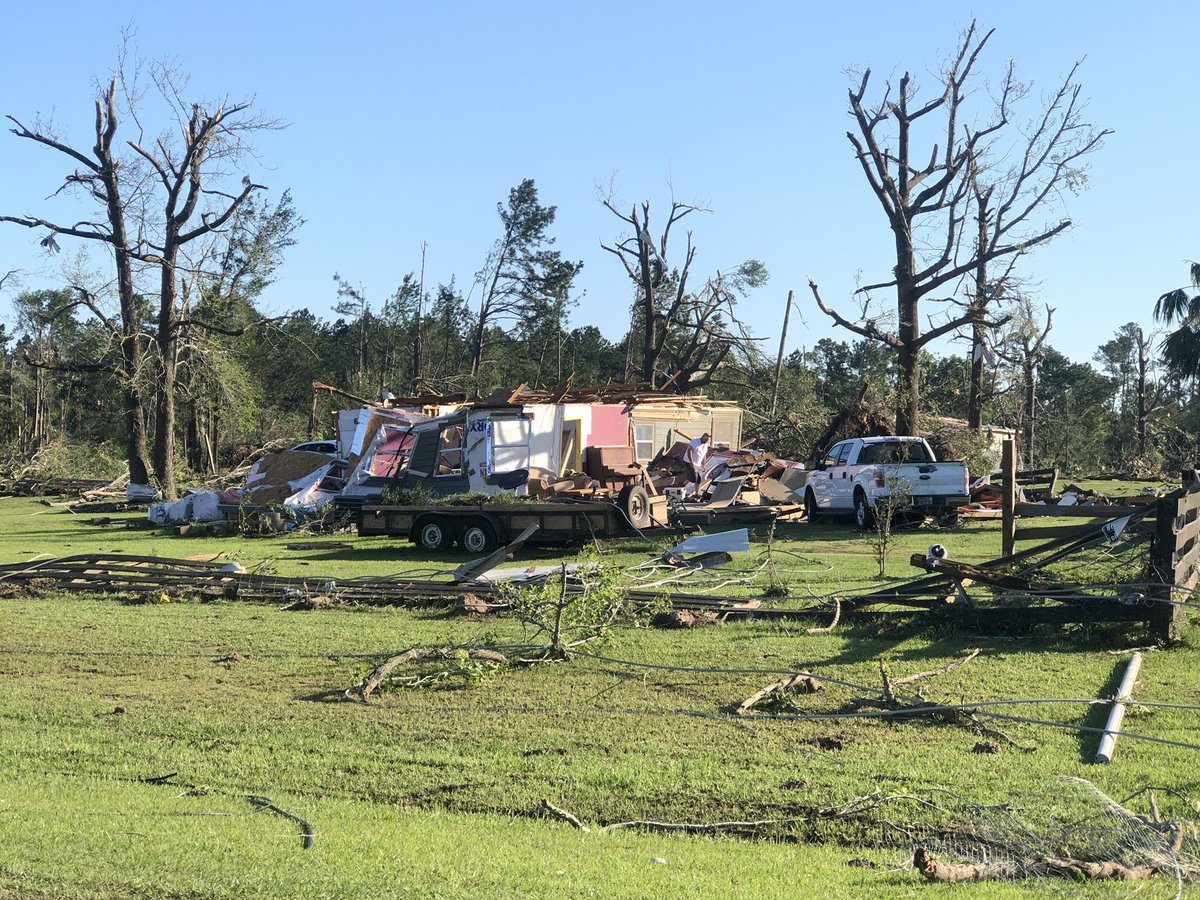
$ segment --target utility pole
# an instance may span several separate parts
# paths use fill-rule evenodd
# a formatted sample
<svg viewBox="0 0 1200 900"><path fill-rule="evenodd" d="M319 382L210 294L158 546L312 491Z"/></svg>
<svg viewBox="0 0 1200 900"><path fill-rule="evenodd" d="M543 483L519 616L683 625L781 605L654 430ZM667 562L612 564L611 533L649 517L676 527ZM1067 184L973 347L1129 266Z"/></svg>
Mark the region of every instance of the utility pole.
<svg viewBox="0 0 1200 900"><path fill-rule="evenodd" d="M794 298L794 292L789 289L787 300L775 370L770 406L770 415L775 415L784 352L790 314Z"/></svg>
<svg viewBox="0 0 1200 900"><path fill-rule="evenodd" d="M422 316L425 293L424 282L427 242L423 241L421 247L421 262L419 290L415 319L415 332L413 344L413 354L410 369L410 387L413 395L418 395L420 391L419 383L423 374L422 369L423 346L422 331Z"/></svg>

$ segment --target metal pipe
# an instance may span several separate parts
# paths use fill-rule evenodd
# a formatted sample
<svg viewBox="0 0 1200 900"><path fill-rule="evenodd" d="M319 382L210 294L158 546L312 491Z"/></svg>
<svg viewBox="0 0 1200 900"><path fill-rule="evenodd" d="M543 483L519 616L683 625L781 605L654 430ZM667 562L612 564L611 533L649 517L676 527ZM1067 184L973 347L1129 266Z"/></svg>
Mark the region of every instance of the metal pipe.
<svg viewBox="0 0 1200 900"><path fill-rule="evenodd" d="M1111 762L1117 737L1120 731L1126 708L1139 673L1142 661L1142 654L1139 650L1133 654L1118 688L1095 759L1097 764L1106 764Z"/></svg>

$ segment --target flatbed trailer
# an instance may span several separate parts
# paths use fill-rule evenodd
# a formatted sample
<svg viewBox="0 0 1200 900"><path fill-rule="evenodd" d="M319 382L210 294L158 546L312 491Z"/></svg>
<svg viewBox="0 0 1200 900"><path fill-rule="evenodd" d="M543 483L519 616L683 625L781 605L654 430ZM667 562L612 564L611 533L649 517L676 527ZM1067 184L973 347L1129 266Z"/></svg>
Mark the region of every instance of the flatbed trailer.
<svg viewBox="0 0 1200 900"><path fill-rule="evenodd" d="M630 517L622 504L606 500L552 501L532 501L454 505L402 506L364 504L352 513L359 534L407 537L424 550L436 552L449 549L456 543L469 553L482 554L507 544L531 525L538 526L529 543L566 545L587 542L595 538L618 537L667 522L665 499L653 498L641 515Z"/></svg>

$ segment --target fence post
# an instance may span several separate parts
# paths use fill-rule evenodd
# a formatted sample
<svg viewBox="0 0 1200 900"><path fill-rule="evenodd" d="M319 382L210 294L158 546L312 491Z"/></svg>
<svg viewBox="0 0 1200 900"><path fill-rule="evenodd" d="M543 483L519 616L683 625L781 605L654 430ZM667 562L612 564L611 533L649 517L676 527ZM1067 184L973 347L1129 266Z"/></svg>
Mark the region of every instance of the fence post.
<svg viewBox="0 0 1200 900"><path fill-rule="evenodd" d="M1016 456L1014 440L1005 438L1002 445L1002 456L1001 469L1003 488L1002 527L1002 555L1007 556L1013 555L1015 543Z"/></svg>
<svg viewBox="0 0 1200 900"><path fill-rule="evenodd" d="M1155 637L1166 642L1180 641L1188 619L1188 608L1176 603L1190 600L1190 590L1196 581L1195 564L1185 565L1182 570L1177 566L1178 530L1196 517L1196 509L1200 502L1196 489L1200 487L1195 470L1184 470L1181 480L1183 491L1159 501L1159 508L1151 557L1151 577L1157 584L1153 594L1158 599L1171 602L1154 603L1150 616L1150 630ZM1184 591L1177 591L1177 587L1184 587Z"/></svg>

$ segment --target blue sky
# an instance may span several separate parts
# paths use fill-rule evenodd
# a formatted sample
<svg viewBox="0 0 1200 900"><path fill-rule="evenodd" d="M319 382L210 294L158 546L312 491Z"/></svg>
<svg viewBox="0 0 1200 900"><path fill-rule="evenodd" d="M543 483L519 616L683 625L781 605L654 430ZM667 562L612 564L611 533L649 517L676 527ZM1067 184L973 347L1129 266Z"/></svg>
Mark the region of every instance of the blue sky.
<svg viewBox="0 0 1200 900"><path fill-rule="evenodd" d="M660 220L672 197L712 209L688 219L698 249L693 276L702 277L751 257L764 261L772 279L741 305L742 314L773 353L787 292L794 289L804 321L793 320L788 349L847 334L834 329L812 303L805 278L817 278L827 301L849 312L856 277L882 281L890 268L890 232L846 141L848 68L870 66L880 79L910 71L926 83L972 17L995 32L981 60L981 73L994 80L1010 57L1035 91L1053 88L1077 59L1091 122L1115 132L1090 160L1089 189L1065 202L1076 228L1026 259L1021 270L1038 300L1057 307L1052 344L1082 360L1126 321L1148 325L1156 296L1185 282L1187 261L1200 256L1195 216L1195 37L1200 16L1192 3L1008 3L991 8L939 2L917 4L713 3L287 3L206 2L203 7L117 2L12 5L4 14L8 39L0 67L0 112L26 120L48 115L75 142L89 147L94 79L112 71L123 24L132 23L140 56L176 58L196 97L254 98L258 109L289 124L256 140L264 168L254 174L276 193L288 187L307 224L265 301L275 312L304 307L326 316L335 299L334 272L361 286L377 307L419 262L427 243L426 285L455 280L465 292L498 230L495 206L523 177L535 178L542 202L557 205L557 249L584 263L574 324L598 324L610 338L623 333L631 291L617 260L599 246L621 236L621 224L596 198L611 183L622 208L649 199ZM3 132L0 136L0 213L72 218L67 200L47 200L68 170L55 154ZM62 256L48 261L26 229L0 227L0 271L23 269L23 288L54 286ZM0 321L11 321L11 293L0 296Z"/></svg>

